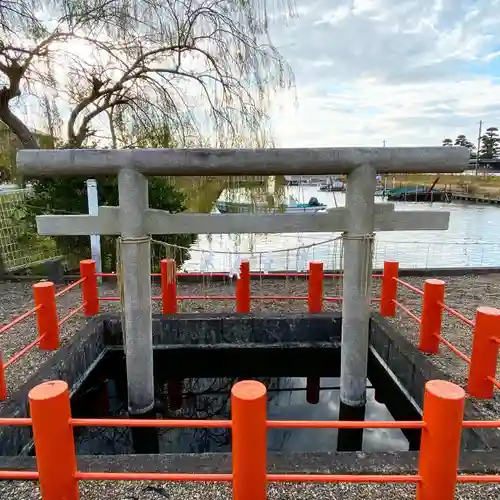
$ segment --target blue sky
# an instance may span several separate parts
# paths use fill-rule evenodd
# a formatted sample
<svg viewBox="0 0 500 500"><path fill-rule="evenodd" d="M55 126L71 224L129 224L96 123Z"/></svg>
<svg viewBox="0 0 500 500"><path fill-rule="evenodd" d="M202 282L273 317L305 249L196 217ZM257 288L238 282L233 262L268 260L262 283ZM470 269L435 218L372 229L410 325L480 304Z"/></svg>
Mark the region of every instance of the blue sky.
<svg viewBox="0 0 500 500"><path fill-rule="evenodd" d="M485 61L475 61L468 63L464 63L464 72L477 75L483 75L490 76L494 78L500 79L500 47L496 47L498 48L493 49L493 53L498 51L499 53L498 57Z"/></svg>
<svg viewBox="0 0 500 500"><path fill-rule="evenodd" d="M298 17L285 26L278 22L271 26L273 37L295 72L297 103L292 98L292 93L283 93L276 101L272 112L274 129L278 144L285 146L381 145L384 139L388 145L438 145L444 137L465 133L475 142L480 119L488 126L500 126L500 0L335 0L297 0Z"/></svg>

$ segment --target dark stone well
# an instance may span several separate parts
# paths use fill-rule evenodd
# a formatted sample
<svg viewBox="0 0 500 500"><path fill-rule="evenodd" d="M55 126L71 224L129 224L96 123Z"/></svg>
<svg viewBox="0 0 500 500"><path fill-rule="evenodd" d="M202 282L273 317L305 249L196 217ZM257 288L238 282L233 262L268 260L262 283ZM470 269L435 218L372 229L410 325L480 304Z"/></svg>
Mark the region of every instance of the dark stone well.
<svg viewBox="0 0 500 500"><path fill-rule="evenodd" d="M250 315L182 314L171 316L155 316L153 320L153 341L155 350L166 350L176 352L186 349L201 356L208 351L247 350L267 352L271 349L292 352L296 349L317 354L323 350L329 354L331 365L340 368L341 314L325 313L321 314ZM446 375L438 369L384 319L376 314L371 319L370 333L371 339L369 377L377 393L377 401L389 398L393 390L404 392L407 403L398 410L390 409L395 419L405 419L412 412L420 413L423 400L423 390L425 382L432 379L447 379ZM32 387L44 381L57 379L66 380L74 395L107 353L122 350L123 342L119 315L103 315L91 318L73 340L54 354L3 406L0 417L18 417L29 416L28 393ZM348 473L407 473L417 470L418 451L382 453L352 452L338 453L334 451L313 453L269 453L269 472ZM199 454L169 453L152 455L135 455L79 456L79 466L81 471L139 471L228 472L231 468L231 453L207 453ZM495 473L500 470L500 434L495 430L468 429L463 431L461 466L463 472ZM20 427L2 427L0 431L0 469L35 469L34 457L29 456L31 444L31 429ZM467 401L465 420L482 418L474 404Z"/></svg>

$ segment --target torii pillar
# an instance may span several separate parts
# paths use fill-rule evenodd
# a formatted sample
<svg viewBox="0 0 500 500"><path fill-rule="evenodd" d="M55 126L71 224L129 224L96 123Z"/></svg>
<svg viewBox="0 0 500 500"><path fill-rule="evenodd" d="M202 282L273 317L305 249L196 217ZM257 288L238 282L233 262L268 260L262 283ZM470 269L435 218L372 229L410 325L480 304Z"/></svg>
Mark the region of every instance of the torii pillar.
<svg viewBox="0 0 500 500"><path fill-rule="evenodd" d="M148 179L135 169L125 168L118 172L120 243L121 269L118 270L123 288L123 320L122 325L126 363L129 413L136 415L145 414L153 409L154 403L153 353L152 334L152 310L150 237L146 231L144 218L148 205Z"/></svg>
<svg viewBox="0 0 500 500"><path fill-rule="evenodd" d="M373 241L374 237L374 226L376 179L376 171L366 164L357 168L348 174L346 191L347 229L343 234L344 266L343 288L342 323L341 370L339 420L364 420L366 399L366 389L369 343L369 331ZM363 430L342 430L338 434L338 451L360 450L362 445Z"/></svg>

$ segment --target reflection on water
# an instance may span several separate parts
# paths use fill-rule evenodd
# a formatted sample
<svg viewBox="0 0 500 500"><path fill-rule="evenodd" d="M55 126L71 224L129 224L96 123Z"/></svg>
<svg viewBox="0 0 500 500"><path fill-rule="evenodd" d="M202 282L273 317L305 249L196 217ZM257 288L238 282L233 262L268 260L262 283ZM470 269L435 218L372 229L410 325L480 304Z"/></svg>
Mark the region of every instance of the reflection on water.
<svg viewBox="0 0 500 500"><path fill-rule="evenodd" d="M398 260L402 268L457 267L479 267L498 266L500 261L500 243L496 235L500 234L500 210L499 206L459 203L427 203L395 202L395 210L421 211L424 219L428 210L450 212L450 225L448 231L398 231L377 233L374 254L374 265L379 268L385 260ZM239 259L249 259L253 270L267 271L304 269L309 260L321 260L327 269L338 269L342 267L340 241L318 244L339 237L340 233L300 233L302 234L202 235L190 250L191 259L183 265L186 271L235 271ZM290 187L289 192L301 200L307 200L313 196L330 207L345 206L345 194L322 192L311 186ZM233 189L230 193L222 192L221 199L240 199L242 194ZM315 244L309 248L298 250L295 248ZM380 197L376 202L384 202Z"/></svg>
<svg viewBox="0 0 500 500"><path fill-rule="evenodd" d="M229 400L230 389L238 379L230 378L187 378L182 380L177 379L166 382L157 394L157 412L161 418L229 419L230 415ZM337 420L339 415L339 379L331 377L320 378L319 398L311 405L311 395L307 396L307 379L296 377L260 378L268 388L268 420ZM231 435L229 429L163 429L159 430L159 453L190 453L229 452L231 448ZM337 450L337 429L269 429L268 434L268 450L276 452L331 452ZM109 454L133 452L131 429L122 428L106 429L91 428L79 430L77 434L77 454ZM86 394L84 409L77 412L79 416L88 416L89 407L95 409L106 405L112 415L123 415L125 405L115 379L110 379ZM408 451L409 445L400 429L365 429L363 436L363 451ZM375 391L369 388L365 420L394 420L385 406L374 399Z"/></svg>

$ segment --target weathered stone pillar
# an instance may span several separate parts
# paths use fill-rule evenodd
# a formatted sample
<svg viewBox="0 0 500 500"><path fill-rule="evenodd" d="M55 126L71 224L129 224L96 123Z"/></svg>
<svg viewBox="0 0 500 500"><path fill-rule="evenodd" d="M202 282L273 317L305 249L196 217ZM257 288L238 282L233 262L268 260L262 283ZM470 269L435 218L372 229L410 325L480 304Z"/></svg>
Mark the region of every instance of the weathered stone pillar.
<svg viewBox="0 0 500 500"><path fill-rule="evenodd" d="M123 289L123 314L124 344L126 360L129 413L137 415L146 413L154 407L154 392L152 326L150 236L145 233L144 224L144 215L148 205L148 182L146 177L133 169L125 168L119 172L118 178L121 234L120 255L121 263L120 276Z"/></svg>
<svg viewBox="0 0 500 500"><path fill-rule="evenodd" d="M347 231L344 235L344 265L342 327L341 370L341 402L350 406L363 406L366 401L366 387L369 338L369 328L373 240L376 179L376 171L371 166L361 166L347 176L346 206L348 210L347 221Z"/></svg>

